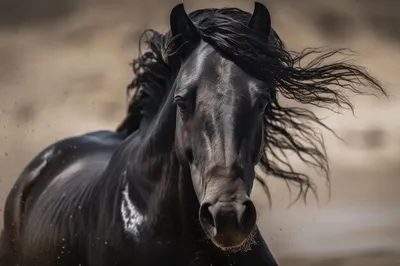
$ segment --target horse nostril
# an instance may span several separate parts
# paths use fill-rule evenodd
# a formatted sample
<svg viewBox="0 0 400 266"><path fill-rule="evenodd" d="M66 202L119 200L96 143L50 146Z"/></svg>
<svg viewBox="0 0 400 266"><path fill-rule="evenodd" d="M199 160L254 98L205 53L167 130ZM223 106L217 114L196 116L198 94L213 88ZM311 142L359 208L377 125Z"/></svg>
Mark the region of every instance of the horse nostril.
<svg viewBox="0 0 400 266"><path fill-rule="evenodd" d="M215 227L214 218L210 210L211 204L209 203L203 203L200 209L200 215L199 213L200 218L200 222L204 225L203 226Z"/></svg>
<svg viewBox="0 0 400 266"><path fill-rule="evenodd" d="M199 219L202 227L209 236L214 237L222 243L238 243L243 241L244 237L246 237L250 234L254 227L256 222L256 210L254 205L250 199L244 199L243 201L223 202L218 202L213 205L209 203L203 203L200 208L199 213Z"/></svg>
<svg viewBox="0 0 400 266"><path fill-rule="evenodd" d="M252 201L250 200L246 200L248 201L243 202L243 207L241 215L239 215L240 223L243 230L247 231L251 231L255 225L257 216L256 211L256 209Z"/></svg>

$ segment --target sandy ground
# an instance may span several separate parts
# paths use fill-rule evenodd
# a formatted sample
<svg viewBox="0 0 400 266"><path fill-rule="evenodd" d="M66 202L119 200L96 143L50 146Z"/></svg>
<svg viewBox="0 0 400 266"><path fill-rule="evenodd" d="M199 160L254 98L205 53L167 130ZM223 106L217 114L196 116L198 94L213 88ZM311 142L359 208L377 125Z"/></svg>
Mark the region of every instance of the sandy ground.
<svg viewBox="0 0 400 266"><path fill-rule="evenodd" d="M400 198L400 119L396 117L400 110L398 96L400 57L400 2L387 0L299 1L282 0L278 1L265 1L271 9L273 25L290 48L301 49L310 46L348 47L358 52L357 62L363 65L380 80L393 96L391 100L363 97L354 98L356 117L348 113L339 116L318 111L346 142L341 142L328 133L325 137L332 167L332 199L328 201L324 180L313 174L319 185L320 207L313 201L306 205L300 202L289 208L290 196L284 184L270 176L269 181L273 196L273 208L268 210L266 199L257 186L254 195L260 214L259 224L268 243L282 265L386 265L400 265L400 211L398 205ZM169 10L177 1L148 0L144 1L117 0L111 5L109 1L38 0L30 2L19 0L0 0L0 213L7 193L24 165L45 146L61 138L97 129L114 129L123 115L125 106L125 87L132 77L128 63L137 53L137 39L143 29L151 27L161 30L167 29ZM188 10L205 7L235 6L252 11L252 1L209 1L185 1ZM296 162L296 166L305 171L313 171Z"/></svg>

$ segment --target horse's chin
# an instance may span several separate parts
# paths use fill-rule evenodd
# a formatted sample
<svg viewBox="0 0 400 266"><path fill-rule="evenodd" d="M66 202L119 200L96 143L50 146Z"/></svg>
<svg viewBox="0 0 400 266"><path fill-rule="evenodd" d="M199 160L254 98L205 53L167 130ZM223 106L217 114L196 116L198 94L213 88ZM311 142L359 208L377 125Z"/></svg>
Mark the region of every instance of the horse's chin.
<svg viewBox="0 0 400 266"><path fill-rule="evenodd" d="M255 234L255 230L253 230L247 237L239 239L238 238L230 240L223 239L223 240L218 238L217 236L211 236L207 234L212 243L218 248L223 251L226 252L234 253L239 252L245 252L251 250L251 246L255 244L256 243L254 238Z"/></svg>

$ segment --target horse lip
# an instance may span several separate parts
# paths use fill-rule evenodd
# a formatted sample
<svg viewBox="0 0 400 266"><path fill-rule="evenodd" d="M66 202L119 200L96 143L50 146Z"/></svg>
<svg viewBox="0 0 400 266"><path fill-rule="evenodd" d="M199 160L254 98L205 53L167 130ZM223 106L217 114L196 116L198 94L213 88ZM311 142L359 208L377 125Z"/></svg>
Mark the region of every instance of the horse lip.
<svg viewBox="0 0 400 266"><path fill-rule="evenodd" d="M233 239L226 241L225 241L222 239L217 239L219 238L218 236L214 237L211 238L211 241L218 247L222 249L231 249L240 247L244 245L248 239L250 235L243 238L239 241L236 240L238 239ZM223 235L220 235L220 237L223 237Z"/></svg>

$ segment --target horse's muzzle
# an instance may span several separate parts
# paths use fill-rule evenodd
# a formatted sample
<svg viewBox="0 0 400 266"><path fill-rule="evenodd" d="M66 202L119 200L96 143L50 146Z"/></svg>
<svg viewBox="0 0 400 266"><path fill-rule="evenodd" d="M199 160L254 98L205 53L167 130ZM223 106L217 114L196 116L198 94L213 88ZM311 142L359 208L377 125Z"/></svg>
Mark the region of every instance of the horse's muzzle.
<svg viewBox="0 0 400 266"><path fill-rule="evenodd" d="M241 246L247 239L252 232L255 226L257 216L255 207L252 201L247 196L242 199L229 202L222 202L218 201L213 204L206 202L202 203L200 208L199 217L202 226L208 237L218 246L222 248L232 248Z"/></svg>

